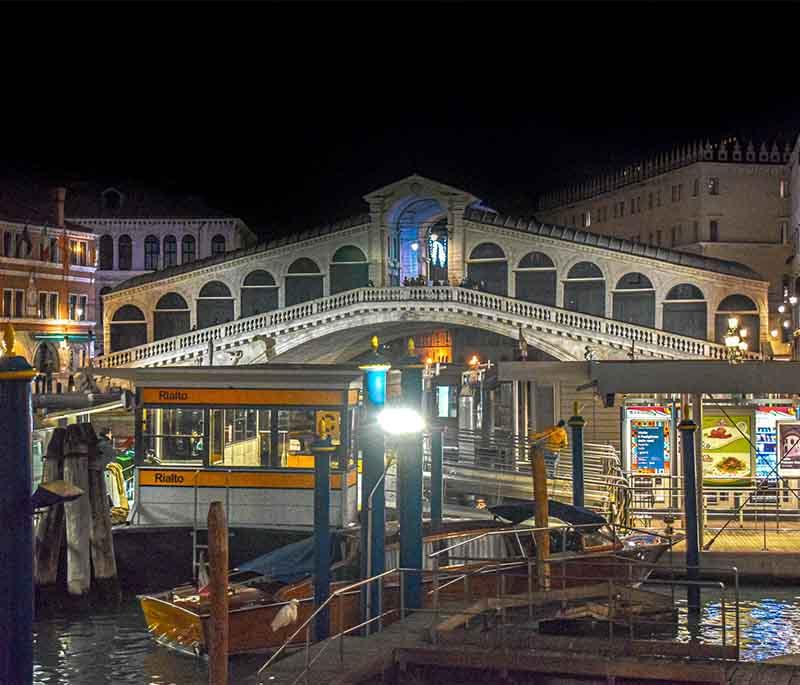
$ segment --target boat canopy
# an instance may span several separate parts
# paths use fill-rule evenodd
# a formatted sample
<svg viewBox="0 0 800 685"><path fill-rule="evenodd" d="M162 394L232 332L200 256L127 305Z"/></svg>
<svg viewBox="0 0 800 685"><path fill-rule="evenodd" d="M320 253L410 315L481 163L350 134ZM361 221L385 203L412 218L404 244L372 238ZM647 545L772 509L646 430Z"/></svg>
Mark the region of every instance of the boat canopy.
<svg viewBox="0 0 800 685"><path fill-rule="evenodd" d="M572 525L591 526L595 524L598 528L608 523L604 517L584 507L575 506L554 500L548 498L548 510L549 516ZM534 517L535 513L535 501L530 501L514 504L507 504L488 507L489 511L496 517L504 519L515 525Z"/></svg>
<svg viewBox="0 0 800 685"><path fill-rule="evenodd" d="M313 574L314 570L314 541L313 536L305 539L286 545L249 561L239 566L237 570L254 572L266 576L271 580L286 583L294 583ZM331 539L330 559L332 564L342 560L342 536L332 532Z"/></svg>

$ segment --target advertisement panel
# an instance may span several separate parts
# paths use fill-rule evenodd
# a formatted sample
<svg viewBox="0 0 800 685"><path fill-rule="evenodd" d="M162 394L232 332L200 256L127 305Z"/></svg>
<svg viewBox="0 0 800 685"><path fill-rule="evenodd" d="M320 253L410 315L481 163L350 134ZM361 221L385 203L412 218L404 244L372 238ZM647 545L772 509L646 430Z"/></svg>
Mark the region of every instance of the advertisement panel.
<svg viewBox="0 0 800 685"><path fill-rule="evenodd" d="M707 485L747 485L753 476L753 452L750 442L753 438L753 413L744 414L740 408L726 416L704 413L702 424L702 448L703 482Z"/></svg>
<svg viewBox="0 0 800 685"><path fill-rule="evenodd" d="M755 469L757 479L773 479L777 478L778 452L778 440L777 427L779 422L795 420L795 412L792 406L762 406L757 408L756 415L756 460Z"/></svg>
<svg viewBox="0 0 800 685"><path fill-rule="evenodd" d="M632 406L627 408L628 446L631 472L638 474L669 475L671 471L671 414L669 408L661 406Z"/></svg>
<svg viewBox="0 0 800 685"><path fill-rule="evenodd" d="M778 423L778 438L779 474L784 477L796 477L800 476L800 421L791 421Z"/></svg>

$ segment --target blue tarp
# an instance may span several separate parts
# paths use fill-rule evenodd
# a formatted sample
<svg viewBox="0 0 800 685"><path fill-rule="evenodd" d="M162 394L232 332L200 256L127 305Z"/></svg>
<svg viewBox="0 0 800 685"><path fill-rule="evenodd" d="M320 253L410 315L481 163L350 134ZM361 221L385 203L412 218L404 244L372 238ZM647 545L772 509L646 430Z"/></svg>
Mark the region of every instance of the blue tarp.
<svg viewBox="0 0 800 685"><path fill-rule="evenodd" d="M267 576L272 580L287 583L296 582L313 574L314 570L314 541L312 537L286 545L266 554L262 555L239 566L237 570L254 572ZM330 556L331 563L341 561L340 536L332 532Z"/></svg>

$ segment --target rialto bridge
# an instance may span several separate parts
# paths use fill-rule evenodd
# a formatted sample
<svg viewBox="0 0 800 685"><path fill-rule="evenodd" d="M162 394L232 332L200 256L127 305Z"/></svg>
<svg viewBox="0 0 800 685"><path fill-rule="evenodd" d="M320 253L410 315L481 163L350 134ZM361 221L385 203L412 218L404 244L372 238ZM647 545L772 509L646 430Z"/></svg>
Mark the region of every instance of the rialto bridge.
<svg viewBox="0 0 800 685"><path fill-rule="evenodd" d="M767 346L767 281L743 265L592 234L585 231L500 216L469 193L414 175L364 196L369 212L347 221L125 281L104 297L105 356L97 360L104 367L208 364L213 349L213 364L259 363L267 360L323 362L349 361L365 351L371 335L377 332L385 340L441 330L482 331L501 340L517 341L521 334L542 359L581 360L589 346L597 358L626 358L633 351L637 358L723 358L721 343L729 316L735 315L750 332L750 348L754 355Z"/></svg>

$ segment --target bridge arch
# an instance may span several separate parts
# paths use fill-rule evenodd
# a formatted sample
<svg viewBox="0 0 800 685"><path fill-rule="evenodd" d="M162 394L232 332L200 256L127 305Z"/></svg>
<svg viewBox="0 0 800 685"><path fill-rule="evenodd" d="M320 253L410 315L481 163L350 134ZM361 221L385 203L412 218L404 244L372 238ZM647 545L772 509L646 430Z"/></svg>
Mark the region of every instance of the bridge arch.
<svg viewBox="0 0 800 685"><path fill-rule="evenodd" d="M389 273L390 285L400 285L406 278L413 279L421 275L429 276L426 270L426 264L428 248L428 237L431 226L447 216L443 204L428 188L423 189L420 184L416 184L420 187L411 187L412 195L400 199L386 212L386 221L390 230L388 252L389 259L399 262L399 269Z"/></svg>
<svg viewBox="0 0 800 685"><path fill-rule="evenodd" d="M738 327L747 329L749 334L747 340L750 351L758 352L760 348L760 319L757 305L750 297L740 294L733 294L724 298L717 307L715 318L715 341L724 344L725 333L728 328L728 319L734 317L738 319Z"/></svg>
<svg viewBox="0 0 800 685"><path fill-rule="evenodd" d="M332 256L330 267L330 295L349 290L367 286L369 278L369 267L366 255L360 248L354 245L345 245L338 248Z"/></svg>
<svg viewBox="0 0 800 685"><path fill-rule="evenodd" d="M519 299L555 307L556 301L557 279L557 270L555 264L551 258L543 252L531 251L520 260L515 270L515 295Z"/></svg>
<svg viewBox="0 0 800 685"><path fill-rule="evenodd" d="M191 312L188 304L183 296L175 292L170 292L160 297L155 307L153 326L153 340L159 340L188 332L190 328Z"/></svg>
<svg viewBox="0 0 800 685"><path fill-rule="evenodd" d="M234 320L234 299L229 287L220 280L208 281L200 290L197 301L197 328L202 329L216 324L228 322Z"/></svg>
<svg viewBox="0 0 800 685"><path fill-rule="evenodd" d="M483 284L482 290L495 294L504 296L508 295L508 262L506 254L502 247L494 242L485 241L478 244L471 249L467 263L467 279L475 283Z"/></svg>
<svg viewBox="0 0 800 685"><path fill-rule="evenodd" d="M577 261L567 270L563 285L564 294L563 303L564 308L582 313L606 317L606 279L604 273L596 263L588 261Z"/></svg>
<svg viewBox="0 0 800 685"><path fill-rule="evenodd" d="M651 327L655 327L655 289L649 278L640 272L629 272L620 278L613 293L613 318L619 321Z"/></svg>
<svg viewBox="0 0 800 685"><path fill-rule="evenodd" d="M323 297L323 274L316 262L308 257L301 257L290 263L285 276L285 297L286 307Z"/></svg>
<svg viewBox="0 0 800 685"><path fill-rule="evenodd" d="M116 310L112 317L110 324L110 351L115 352L148 343L147 334L147 325L145 315L139 307L131 304L125 304Z"/></svg>
<svg viewBox="0 0 800 685"><path fill-rule="evenodd" d="M682 283L672 287L667 293L663 305L663 330L693 337L705 339L708 335L708 305L705 295L699 287L688 283Z"/></svg>
<svg viewBox="0 0 800 685"><path fill-rule="evenodd" d="M242 318L277 309L279 305L279 286L271 273L264 269L256 269L246 274L240 287L241 299L240 307Z"/></svg>

